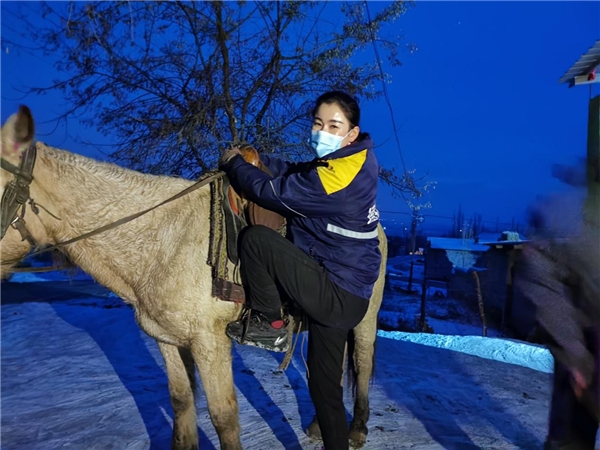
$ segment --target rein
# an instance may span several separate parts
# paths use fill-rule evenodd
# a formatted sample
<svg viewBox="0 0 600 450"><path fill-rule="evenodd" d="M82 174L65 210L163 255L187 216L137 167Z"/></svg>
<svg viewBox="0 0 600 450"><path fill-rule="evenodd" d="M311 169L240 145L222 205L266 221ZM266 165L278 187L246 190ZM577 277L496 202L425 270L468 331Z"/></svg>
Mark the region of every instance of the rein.
<svg viewBox="0 0 600 450"><path fill-rule="evenodd" d="M56 244L31 253L29 256L34 256L49 251L51 251L104 232L122 225L150 212L160 207L184 196L200 188L225 175L224 172L214 172L206 175L206 176L187 188L162 202L147 209L128 216L71 239ZM4 264L12 264L21 260L21 258L1 262Z"/></svg>
<svg viewBox="0 0 600 450"><path fill-rule="evenodd" d="M32 247L36 245L36 243L28 229L26 228L24 219L26 208L26 203L30 198L29 190L30 184L33 180L33 171L35 164L37 153L35 144L31 144L24 153L19 168L3 158L0 159L0 166L5 170L14 175L14 179L8 183L4 191L0 204L1 223L0 238L1 240L7 232L9 226L12 226L19 231L23 239L28 241ZM37 214L39 210L31 200L32 210Z"/></svg>
<svg viewBox="0 0 600 450"><path fill-rule="evenodd" d="M53 266L31 267L18 267L12 268L7 272L14 273L38 273L56 271L67 270L75 268L71 265L56 265L58 266Z"/></svg>

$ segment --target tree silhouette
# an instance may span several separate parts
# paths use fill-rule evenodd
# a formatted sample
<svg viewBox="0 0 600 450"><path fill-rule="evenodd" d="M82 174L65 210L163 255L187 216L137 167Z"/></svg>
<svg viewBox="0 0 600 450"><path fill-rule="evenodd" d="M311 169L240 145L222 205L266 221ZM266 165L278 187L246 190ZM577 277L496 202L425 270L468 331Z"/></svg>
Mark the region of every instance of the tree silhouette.
<svg viewBox="0 0 600 450"><path fill-rule="evenodd" d="M30 10L20 13L21 31L3 42L18 48L24 36L38 44L38 48L28 50L57 59L55 65L60 75L51 85L31 87L28 92L37 95L59 90L68 101L68 108L59 118L80 114L86 123L115 140L115 149L110 158L129 167L147 172L191 176L215 167L221 150L231 144L248 142L266 152L276 152L293 159L307 154L308 111L318 94L334 88L344 90L358 97L361 101L374 99L380 95L378 84L389 82L389 77L381 69L381 60L352 65L349 58L375 44L383 50L390 66L399 66L399 52L406 46L398 36L386 37L383 29L406 12L409 2L396 1L380 6L370 21L366 3L279 2L137 2L44 3L41 12L43 20L35 23ZM382 178L401 191L415 191L411 174L395 178L393 173L382 172Z"/></svg>

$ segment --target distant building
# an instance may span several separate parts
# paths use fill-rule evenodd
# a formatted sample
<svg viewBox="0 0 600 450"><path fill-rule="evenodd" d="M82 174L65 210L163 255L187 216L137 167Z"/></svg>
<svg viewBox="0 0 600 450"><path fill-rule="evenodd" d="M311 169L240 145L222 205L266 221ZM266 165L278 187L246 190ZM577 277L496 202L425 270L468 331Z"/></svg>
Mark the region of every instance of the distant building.
<svg viewBox="0 0 600 450"><path fill-rule="evenodd" d="M392 258L398 256L407 255L409 254L408 250L410 237L407 237L389 234L387 235L388 243L388 258ZM427 237L418 235L415 242L417 250L420 248L424 250L427 245Z"/></svg>
<svg viewBox="0 0 600 450"><path fill-rule="evenodd" d="M427 252L427 260L426 277L434 279L440 279L449 280L457 270L464 271L477 267L479 260L488 249L488 247L477 243L471 239L432 237L428 241Z"/></svg>
<svg viewBox="0 0 600 450"><path fill-rule="evenodd" d="M517 233L503 232L500 240L492 241L480 241L481 244L489 247L485 259L486 274L485 283L482 282L482 293L485 303L500 310L502 314L502 323L510 328L523 338L534 327L534 314L533 305L517 292L518 278L522 277L523 249L528 241Z"/></svg>
<svg viewBox="0 0 600 450"><path fill-rule="evenodd" d="M429 239L426 253L425 274L426 279L443 281L447 283L449 295L476 304L477 300L476 282L473 273L477 272L486 311L493 314L500 314L503 324L515 328L527 330L533 325L533 313L528 305L515 290L515 281L519 273L523 246L528 242L524 237L515 232L506 231L502 233L483 233L474 239L446 238L433 237Z"/></svg>

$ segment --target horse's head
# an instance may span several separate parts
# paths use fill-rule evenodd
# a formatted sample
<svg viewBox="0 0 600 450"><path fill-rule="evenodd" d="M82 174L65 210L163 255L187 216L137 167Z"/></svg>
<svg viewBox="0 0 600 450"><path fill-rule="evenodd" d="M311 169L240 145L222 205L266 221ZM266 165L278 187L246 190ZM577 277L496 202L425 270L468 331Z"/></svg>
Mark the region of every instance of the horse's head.
<svg viewBox="0 0 600 450"><path fill-rule="evenodd" d="M25 150L30 146L33 141L35 129L32 114L27 106L21 105L18 112L10 116L1 129L1 152L2 158L8 161L14 165L18 165ZM3 170L3 181L6 174Z"/></svg>
<svg viewBox="0 0 600 450"><path fill-rule="evenodd" d="M0 175L1 221L1 243L0 258L2 262L24 257L30 249L29 242L23 241L18 231L11 226L11 224L29 195L29 184L32 179L31 175L35 154L27 150L32 147L34 136L34 122L29 107L21 106L18 112L12 115L1 128L0 137L1 170ZM4 277L7 267L3 263L0 276Z"/></svg>
<svg viewBox="0 0 600 450"><path fill-rule="evenodd" d="M14 178L14 174L10 171L11 166L18 168L27 149L32 145L34 137L34 122L31 112L27 106L21 105L18 112L10 116L1 129L0 136L0 150L2 161L2 168L0 178L0 195L2 195L8 183Z"/></svg>

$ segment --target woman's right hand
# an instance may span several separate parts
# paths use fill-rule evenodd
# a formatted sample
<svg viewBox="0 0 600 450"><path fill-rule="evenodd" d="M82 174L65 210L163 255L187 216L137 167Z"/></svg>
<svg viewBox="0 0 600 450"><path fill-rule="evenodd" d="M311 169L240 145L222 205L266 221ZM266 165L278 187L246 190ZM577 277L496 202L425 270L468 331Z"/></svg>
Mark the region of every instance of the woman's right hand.
<svg viewBox="0 0 600 450"><path fill-rule="evenodd" d="M237 155L241 155L241 151L240 151L239 147L232 147L232 148L225 150L222 154L219 160L219 167L222 167L226 165L231 159Z"/></svg>

